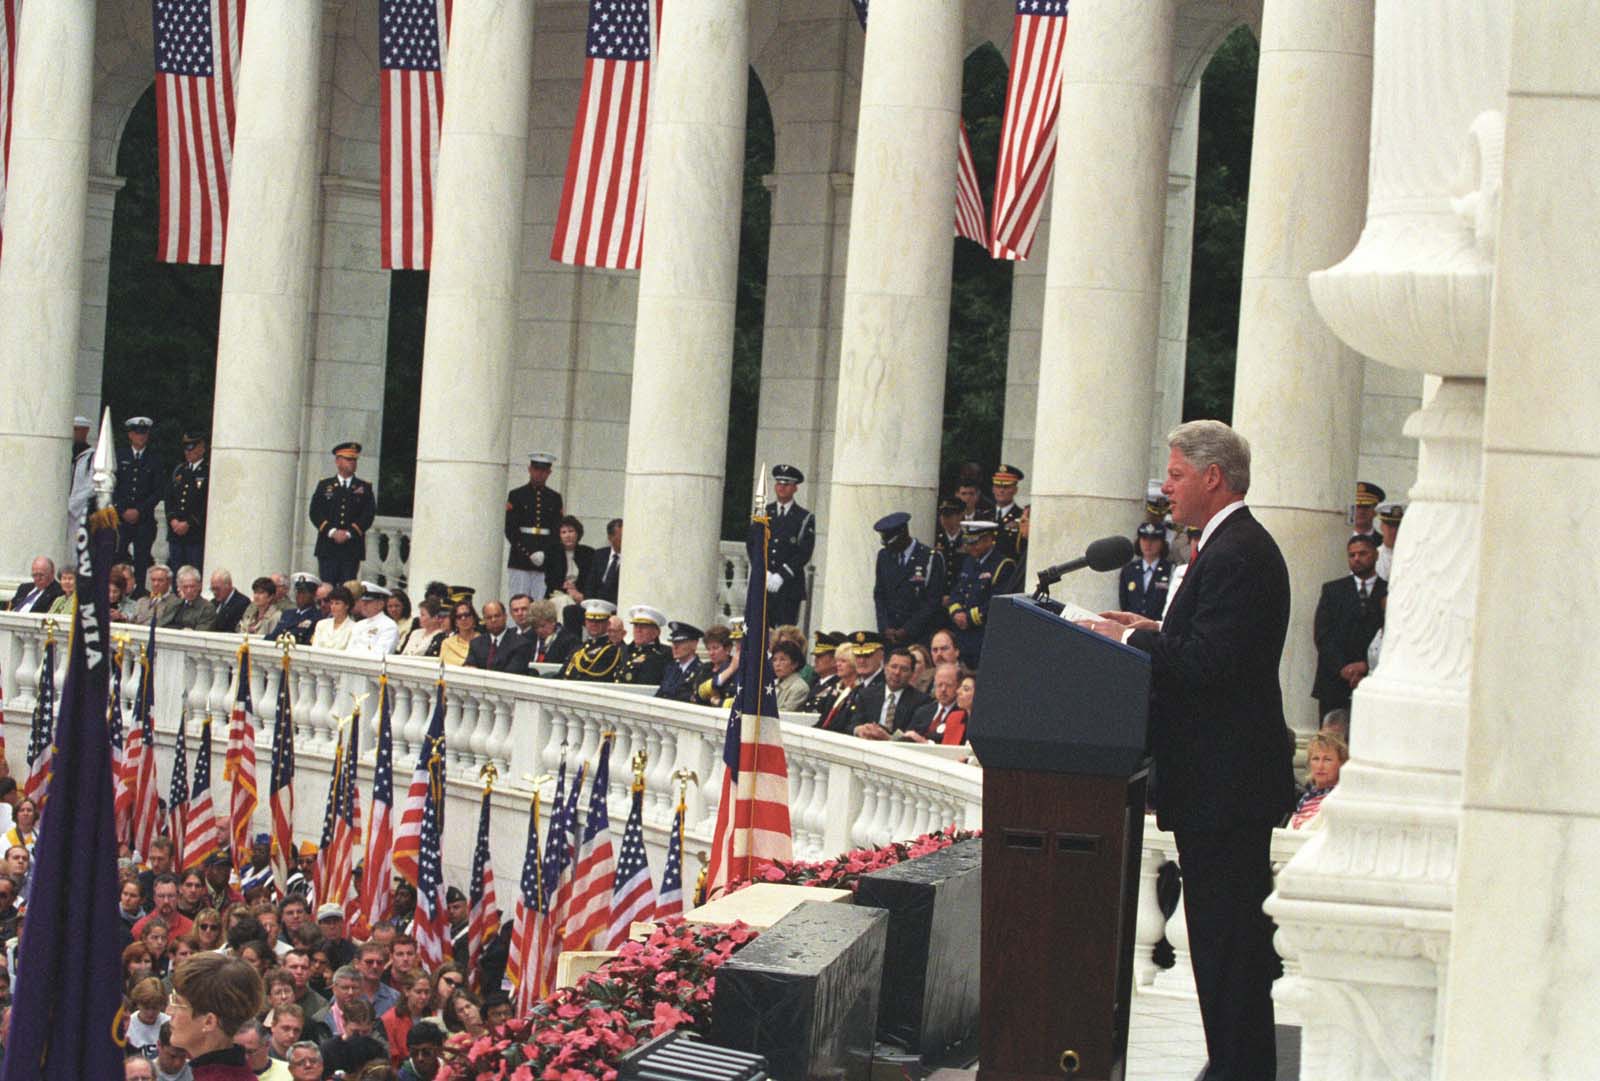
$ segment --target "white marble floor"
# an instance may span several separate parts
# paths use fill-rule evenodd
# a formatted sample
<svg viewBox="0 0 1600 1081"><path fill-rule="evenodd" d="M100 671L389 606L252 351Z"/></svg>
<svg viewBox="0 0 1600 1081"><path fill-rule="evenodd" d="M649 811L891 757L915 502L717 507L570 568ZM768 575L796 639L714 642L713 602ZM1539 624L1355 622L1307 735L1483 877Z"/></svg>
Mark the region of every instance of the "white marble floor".
<svg viewBox="0 0 1600 1081"><path fill-rule="evenodd" d="M1193 1081L1205 1064L1207 1059L1202 1024L1196 1000L1148 993L1138 993L1133 996L1126 1075L1127 1081Z"/></svg>

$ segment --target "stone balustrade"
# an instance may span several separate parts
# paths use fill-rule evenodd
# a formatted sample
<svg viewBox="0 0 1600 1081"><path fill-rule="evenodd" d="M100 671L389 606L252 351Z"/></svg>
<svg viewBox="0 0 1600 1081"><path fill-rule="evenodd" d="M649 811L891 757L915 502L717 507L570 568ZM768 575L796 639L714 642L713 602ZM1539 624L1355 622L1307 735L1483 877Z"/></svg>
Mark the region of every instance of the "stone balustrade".
<svg viewBox="0 0 1600 1081"><path fill-rule="evenodd" d="M367 556L361 569L362 577L390 587L409 588L408 568L412 535L412 520L408 517L377 516L366 536Z"/></svg>

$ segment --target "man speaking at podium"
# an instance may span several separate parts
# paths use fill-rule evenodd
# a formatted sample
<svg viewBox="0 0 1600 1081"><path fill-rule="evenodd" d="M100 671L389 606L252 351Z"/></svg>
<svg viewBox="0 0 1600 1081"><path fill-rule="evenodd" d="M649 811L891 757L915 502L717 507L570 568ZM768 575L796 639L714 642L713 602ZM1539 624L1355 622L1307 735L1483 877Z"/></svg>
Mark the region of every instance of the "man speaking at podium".
<svg viewBox="0 0 1600 1081"><path fill-rule="evenodd" d="M1261 909L1272 887L1269 848L1272 828L1293 807L1292 738L1285 725L1278 671L1289 618L1290 590L1286 567L1276 543L1243 503L1250 481L1250 450L1245 439L1217 420L1184 423L1169 434L1170 456L1164 485L1175 523L1202 529L1193 559L1162 623L1128 612L1105 613L1088 627L1150 654L1152 669L1149 739L1154 765L1152 791L1159 826L1174 833L1178 848L1193 965L1210 1058L1203 1081L1270 1081L1277 1073L1271 985L1277 970L1270 921Z"/></svg>

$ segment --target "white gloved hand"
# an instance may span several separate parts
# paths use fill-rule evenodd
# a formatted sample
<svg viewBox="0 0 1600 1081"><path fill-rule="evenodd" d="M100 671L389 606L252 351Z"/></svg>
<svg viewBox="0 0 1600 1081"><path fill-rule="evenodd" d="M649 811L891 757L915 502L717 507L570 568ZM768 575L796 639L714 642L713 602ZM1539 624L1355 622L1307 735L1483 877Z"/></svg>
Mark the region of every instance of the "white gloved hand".
<svg viewBox="0 0 1600 1081"><path fill-rule="evenodd" d="M767 576L767 591L770 593L775 593L781 589L784 580L781 575L776 572L769 572Z"/></svg>
<svg viewBox="0 0 1600 1081"><path fill-rule="evenodd" d="M545 561L545 552L541 551L535 551L531 556L530 561L535 568L543 568Z"/></svg>

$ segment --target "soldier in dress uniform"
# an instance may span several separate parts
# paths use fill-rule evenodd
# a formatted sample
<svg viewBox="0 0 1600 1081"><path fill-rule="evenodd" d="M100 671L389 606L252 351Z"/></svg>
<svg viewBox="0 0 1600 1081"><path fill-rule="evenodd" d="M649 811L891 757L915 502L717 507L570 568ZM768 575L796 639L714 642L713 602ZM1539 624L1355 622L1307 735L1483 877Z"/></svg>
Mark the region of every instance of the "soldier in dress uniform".
<svg viewBox="0 0 1600 1081"><path fill-rule="evenodd" d="M508 561L510 589L512 593L524 593L536 600L544 599L549 591L546 585L545 567L560 545L558 532L563 512L563 502L561 494L546 485L556 456L545 452L529 453L529 483L509 491L506 500L504 534L510 545Z"/></svg>
<svg viewBox="0 0 1600 1081"><path fill-rule="evenodd" d="M182 435L181 444L185 460L174 469L168 481L164 511L168 524L169 563L174 567L189 566L202 569L208 494L207 438L204 432L190 432Z"/></svg>
<svg viewBox="0 0 1600 1081"><path fill-rule="evenodd" d="M1383 541L1378 550L1376 569L1378 575L1387 582L1391 577L1393 555L1398 533L1405 511L1405 505L1397 502L1386 502L1379 505L1376 510L1379 530Z"/></svg>
<svg viewBox="0 0 1600 1081"><path fill-rule="evenodd" d="M1026 563L1027 546L1031 509L1017 505L1015 499L1018 484L1025 476L1022 470L1013 465L1002 464L992 476L992 489L995 501L991 516L998 526L996 546L1002 557L1012 558L1017 563L1019 576Z"/></svg>
<svg viewBox="0 0 1600 1081"><path fill-rule="evenodd" d="M365 537L376 515L375 493L369 483L354 474L363 445L352 440L334 446L335 475L319 480L313 489L308 516L318 533L314 551L319 565L318 573L323 580L337 584L358 578L361 563L365 556Z"/></svg>
<svg viewBox="0 0 1600 1081"><path fill-rule="evenodd" d="M317 576L302 572L292 576L294 607L283 614L270 636L274 641L284 634L289 634L299 645L310 645L317 621L324 617L316 601L317 588L323 583Z"/></svg>
<svg viewBox="0 0 1600 1081"><path fill-rule="evenodd" d="M817 677L808 696L800 707L802 712L809 712L825 716L830 710L840 691L840 682L837 671L839 662L838 651L846 637L841 632L815 632L812 653L812 665Z"/></svg>
<svg viewBox="0 0 1600 1081"><path fill-rule="evenodd" d="M113 502L118 515L118 561L132 563L136 581L142 583L152 560L152 549L157 533L156 506L163 497L166 474L157 455L147 448L153 421L147 416L133 416L123 422L129 445L118 449Z"/></svg>
<svg viewBox="0 0 1600 1081"><path fill-rule="evenodd" d="M1383 539L1375 524L1376 508L1387 499L1385 489L1374 483L1365 481L1357 481L1355 499L1350 511L1351 536L1363 536L1369 538L1375 548L1381 547Z"/></svg>
<svg viewBox="0 0 1600 1081"><path fill-rule="evenodd" d="M671 661L666 667L655 697L687 702L693 699L696 689L710 675L708 665L696 656L703 635L700 629L684 622L672 621L668 626L671 649Z"/></svg>
<svg viewBox="0 0 1600 1081"><path fill-rule="evenodd" d="M942 598L947 594L944 558L935 550L912 537L909 531L910 514L900 511L885 516L873 524L882 541L875 568L874 602L878 627L886 643L893 646L926 640L941 623L943 612Z"/></svg>
<svg viewBox="0 0 1600 1081"><path fill-rule="evenodd" d="M1164 525L1145 521L1139 525L1136 532L1138 552L1121 571L1114 609L1136 613L1158 621L1162 618L1171 582L1173 565L1168 558L1168 544Z"/></svg>
<svg viewBox="0 0 1600 1081"><path fill-rule="evenodd" d="M1018 592L1023 577L1015 560L1000 553L996 544L997 524L991 521L974 520L963 522L963 528L967 533L967 560L952 590L949 608L955 638L962 660L977 668L980 660L989 599L994 595Z"/></svg>
<svg viewBox="0 0 1600 1081"><path fill-rule="evenodd" d="M940 500L937 510L939 524L935 534L934 545L943 559L946 571L946 595L940 598L942 606L948 603L948 588L957 576L964 561L963 547L964 539L960 526L966 506L958 498L951 497Z"/></svg>
<svg viewBox="0 0 1600 1081"><path fill-rule="evenodd" d="M659 686L672 656L671 651L659 641L660 633L667 620L664 613L647 605L636 605L628 611L628 620L632 630L632 642L627 646L617 681L640 686Z"/></svg>
<svg viewBox="0 0 1600 1081"><path fill-rule="evenodd" d="M590 597L583 602L584 622L584 640L568 659L562 673L562 678L576 681L599 682L614 682L622 659L622 649L609 640L607 626L610 618L616 611L615 605L603 599Z"/></svg>
<svg viewBox="0 0 1600 1081"><path fill-rule="evenodd" d="M796 489L804 480L804 474L793 465L777 465L772 470L776 500L766 505L770 531L767 581L769 626L798 625L800 609L806 597L806 569L812 558L816 536L815 516L794 500Z"/></svg>

